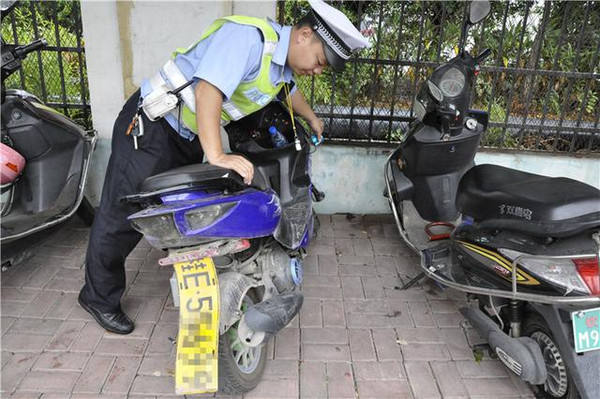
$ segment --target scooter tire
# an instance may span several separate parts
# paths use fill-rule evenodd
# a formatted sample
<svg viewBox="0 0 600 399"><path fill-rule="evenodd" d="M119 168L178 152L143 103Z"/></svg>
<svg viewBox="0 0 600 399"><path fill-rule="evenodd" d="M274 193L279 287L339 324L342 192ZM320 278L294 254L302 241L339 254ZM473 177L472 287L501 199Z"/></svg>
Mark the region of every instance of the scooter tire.
<svg viewBox="0 0 600 399"><path fill-rule="evenodd" d="M264 372L267 358L267 344L262 345L257 351L259 351L259 358L258 362L251 372L245 372L241 370L234 356L232 345L232 334L229 330L219 337L219 369L218 373L219 385L219 392L230 395L239 395L250 391L256 387L260 381ZM248 299L255 304L258 300L255 294L250 290L244 300ZM229 329L236 329L237 323Z"/></svg>
<svg viewBox="0 0 600 399"><path fill-rule="evenodd" d="M544 319L539 314L532 314L524 321L523 335L530 337L536 341L541 348L545 362L548 356L552 356L554 360L563 358L558 345L554 340L553 334ZM560 396L554 393L548 392L547 387L543 385L532 386L537 398L552 399L578 399L579 397L577 390L566 366L563 360L563 364L566 375L566 383L567 385L566 392Z"/></svg>

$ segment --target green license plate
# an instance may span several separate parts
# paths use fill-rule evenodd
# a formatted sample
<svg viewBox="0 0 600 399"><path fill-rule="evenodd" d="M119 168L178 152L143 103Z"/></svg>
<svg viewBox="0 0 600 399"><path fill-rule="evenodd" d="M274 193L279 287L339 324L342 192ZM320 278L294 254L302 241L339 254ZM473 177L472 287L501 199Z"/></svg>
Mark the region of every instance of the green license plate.
<svg viewBox="0 0 600 399"><path fill-rule="evenodd" d="M600 308L594 308L573 312L571 313L573 326L575 350L577 353L600 349Z"/></svg>

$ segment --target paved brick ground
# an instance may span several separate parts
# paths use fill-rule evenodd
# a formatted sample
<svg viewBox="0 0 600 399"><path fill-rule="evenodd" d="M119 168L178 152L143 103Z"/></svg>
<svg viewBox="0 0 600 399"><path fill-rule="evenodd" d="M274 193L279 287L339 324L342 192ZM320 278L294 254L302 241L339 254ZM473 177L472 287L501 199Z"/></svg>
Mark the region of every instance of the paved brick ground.
<svg viewBox="0 0 600 399"><path fill-rule="evenodd" d="M463 295L426 284L402 292L394 288L417 272L417 258L402 244L390 217L372 216L349 218L343 215L321 216L321 235L305 261L304 306L300 315L269 344L267 367L263 381L243 398L512 398L533 397L527 387L507 372L497 361L486 358L476 363L467 341L478 342L479 338L470 330L465 334L459 325L463 317L456 311ZM158 268L157 259L163 255L142 242L126 261L128 287L123 302L124 309L136 322L135 332L125 337L104 332L75 302L84 277L82 266L89 230L74 219L36 249L32 258L2 274L1 293L2 374L1 389L3 398L69 398L73 399L160 398L173 397L174 348L169 339L176 336L178 314L170 297L168 279L172 271Z"/></svg>

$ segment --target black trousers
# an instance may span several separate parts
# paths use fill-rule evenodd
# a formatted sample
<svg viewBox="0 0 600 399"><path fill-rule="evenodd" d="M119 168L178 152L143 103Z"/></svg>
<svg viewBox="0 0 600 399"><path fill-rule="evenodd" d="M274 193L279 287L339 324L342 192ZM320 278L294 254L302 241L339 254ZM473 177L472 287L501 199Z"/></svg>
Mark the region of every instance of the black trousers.
<svg viewBox="0 0 600 399"><path fill-rule="evenodd" d="M112 150L107 169L100 204L92 227L86 257L85 284L80 293L86 301L103 312L114 312L120 310L120 301L126 286L124 263L126 258L143 236L131 227L126 217L140 210L137 205L119 201L124 196L137 193L142 182L148 177L176 167L202 162L203 155L198 138L190 141L182 137L163 119L153 123L142 114L144 126L144 136L138 139L138 150L134 149L133 137L125 134L126 130L137 110L139 95L139 90L127 100L114 125L112 139Z"/></svg>

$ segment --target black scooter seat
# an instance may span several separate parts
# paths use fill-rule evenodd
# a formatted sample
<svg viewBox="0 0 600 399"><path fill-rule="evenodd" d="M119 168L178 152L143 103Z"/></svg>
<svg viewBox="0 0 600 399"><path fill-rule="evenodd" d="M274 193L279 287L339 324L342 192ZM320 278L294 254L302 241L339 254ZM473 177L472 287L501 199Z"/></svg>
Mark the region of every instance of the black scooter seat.
<svg viewBox="0 0 600 399"><path fill-rule="evenodd" d="M472 217L480 227L514 230L542 237L549 236L559 237L572 235L585 230L600 226L600 190L578 181L566 178L553 178L489 164L472 167L463 177L459 185L456 202L457 208L462 214Z"/></svg>
<svg viewBox="0 0 600 399"><path fill-rule="evenodd" d="M242 177L234 171L209 164L194 164L180 167L146 178L140 188L140 192L146 193L172 191L182 189L193 187L200 187L212 189L227 189L233 191L238 191L248 187L243 181ZM256 170L252 186L262 189L266 189L266 184L263 177Z"/></svg>
<svg viewBox="0 0 600 399"><path fill-rule="evenodd" d="M216 187L226 187L232 189L239 189L243 187L243 181L239 175L231 170L208 164L193 164L177 168L146 178L140 187L140 191L145 193L190 187L202 184L205 184Z"/></svg>

